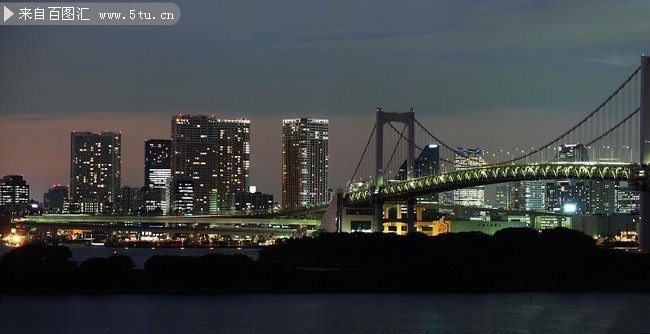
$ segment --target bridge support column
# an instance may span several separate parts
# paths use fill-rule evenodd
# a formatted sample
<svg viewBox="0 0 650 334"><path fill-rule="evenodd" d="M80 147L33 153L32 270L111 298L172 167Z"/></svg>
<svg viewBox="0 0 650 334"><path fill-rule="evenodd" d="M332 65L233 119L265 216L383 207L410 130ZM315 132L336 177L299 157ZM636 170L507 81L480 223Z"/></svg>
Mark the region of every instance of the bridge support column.
<svg viewBox="0 0 650 334"><path fill-rule="evenodd" d="M409 197L407 200L407 231L410 233L415 231L416 212L415 207L416 201L415 197Z"/></svg>
<svg viewBox="0 0 650 334"><path fill-rule="evenodd" d="M383 205L383 201L379 196L375 196L374 209L374 213L373 211L374 216L372 222L371 230L374 233L383 231L384 213Z"/></svg>
<svg viewBox="0 0 650 334"><path fill-rule="evenodd" d="M415 121L413 107L407 112L402 113L392 112L393 113L385 112L380 108L376 108L375 153L375 182L374 186L376 191L381 190L384 184L385 179L383 161L383 139L384 135L383 128L386 123L397 122L405 124L408 130L407 135L407 179L411 180L414 176L415 144ZM375 193L374 214L375 218L373 222L372 232L382 232L383 228L383 198L381 198L379 193Z"/></svg>
<svg viewBox="0 0 650 334"><path fill-rule="evenodd" d="M640 162L642 166L650 164L650 57L645 55L641 57L640 84L641 82L640 107ZM638 227L638 231L639 251L646 253L650 252L650 190L645 184L641 190L640 195L640 219Z"/></svg>

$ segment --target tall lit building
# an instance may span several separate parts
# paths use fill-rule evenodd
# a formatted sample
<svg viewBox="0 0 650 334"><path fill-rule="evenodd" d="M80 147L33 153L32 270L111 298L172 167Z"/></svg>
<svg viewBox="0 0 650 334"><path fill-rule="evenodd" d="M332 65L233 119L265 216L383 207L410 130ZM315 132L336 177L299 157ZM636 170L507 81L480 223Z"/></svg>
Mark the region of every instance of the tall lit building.
<svg viewBox="0 0 650 334"><path fill-rule="evenodd" d="M163 212L167 210L167 206L165 190L167 186L167 183L171 176L171 140L161 139L150 139L145 142L145 188L143 196L145 201L145 212L159 211Z"/></svg>
<svg viewBox="0 0 650 334"><path fill-rule="evenodd" d="M423 148L418 157L414 160L413 177L415 178L438 174L440 169L439 162L439 146L436 144L430 144ZM396 180L407 180L407 161L405 160L400 167L395 177Z"/></svg>
<svg viewBox="0 0 650 334"><path fill-rule="evenodd" d="M413 173L413 177L416 178L438 174L440 169L439 158L439 146L436 144L430 144L423 148L418 157L414 160ZM396 180L406 180L408 172L407 167L407 161L405 160L400 167L395 177ZM418 202L438 202L438 194L431 194L433 195L420 196L417 198Z"/></svg>
<svg viewBox="0 0 650 334"><path fill-rule="evenodd" d="M150 188L156 188L165 189L168 178L171 177L171 140L159 139L152 139L145 141L145 187Z"/></svg>
<svg viewBox="0 0 650 334"><path fill-rule="evenodd" d="M234 120L226 120L218 119L213 116L180 114L172 117L171 130L172 143L171 150L172 155L171 166L173 176L186 176L194 179L194 214L200 214L217 213L225 204L219 202L219 198L226 198L225 194L230 193L243 192L248 190L250 175L250 121L242 119ZM210 203L214 203L212 210Z"/></svg>
<svg viewBox="0 0 650 334"><path fill-rule="evenodd" d="M485 165L484 152L482 149L478 148L474 149L462 148L457 148L454 157L454 164L457 171L480 167ZM485 203L485 191L484 186L478 186L462 189L454 190L453 194L454 202L457 205L482 207Z"/></svg>
<svg viewBox="0 0 650 334"><path fill-rule="evenodd" d="M120 188L121 168L121 133L111 132L92 133L88 132L71 132L71 156L70 183L71 201L75 203L76 212L90 213L103 211L115 201L117 193Z"/></svg>
<svg viewBox="0 0 650 334"><path fill-rule="evenodd" d="M557 212L560 211L567 211L568 207L572 212L574 207L576 212L580 212L584 213L589 212L590 206L590 180L558 180L558 181L546 183L546 206L548 210ZM576 144L564 144L558 147L555 159L558 162L582 162L589 161L588 150L583 144L578 143Z"/></svg>
<svg viewBox="0 0 650 334"><path fill-rule="evenodd" d="M541 180L534 180L530 181L521 181L525 192L525 210L530 211L545 211L546 207L546 182Z"/></svg>
<svg viewBox="0 0 650 334"><path fill-rule="evenodd" d="M328 178L328 156L329 123L328 119L305 118L296 118L294 119L284 119L282 129L282 208L294 208L324 204L329 201Z"/></svg>
<svg viewBox="0 0 650 334"><path fill-rule="evenodd" d="M21 175L5 175L0 181L0 211L10 211L17 212L25 209L29 200L29 186Z"/></svg>
<svg viewBox="0 0 650 334"><path fill-rule="evenodd" d="M616 213L623 213L627 214L638 213L640 208L639 205L640 193L633 188L627 181L620 181L616 184L615 193L615 209Z"/></svg>
<svg viewBox="0 0 650 334"><path fill-rule="evenodd" d="M194 179L190 177L176 175L171 178L171 182L168 184L167 199L167 203L169 203L169 215L191 215L195 212L194 205L196 203L195 198L194 186L196 183Z"/></svg>

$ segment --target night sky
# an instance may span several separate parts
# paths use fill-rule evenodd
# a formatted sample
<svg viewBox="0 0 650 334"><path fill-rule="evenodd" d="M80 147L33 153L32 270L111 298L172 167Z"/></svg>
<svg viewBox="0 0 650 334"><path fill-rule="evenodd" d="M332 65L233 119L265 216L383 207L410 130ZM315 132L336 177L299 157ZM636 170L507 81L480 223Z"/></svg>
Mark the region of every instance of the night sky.
<svg viewBox="0 0 650 334"><path fill-rule="evenodd" d="M252 143L251 180L262 192L280 193L281 119L287 117L321 117L330 119L330 184L334 188L343 186L352 173L372 127L375 107L403 111L413 106L420 121L446 141L460 146L496 148L537 145L560 133L599 104L639 63L640 54L650 52L650 1L630 1L539 1L535 0L363 1L342 0L206 1L176 1L183 14L178 24L173 26L0 27L0 174L23 174L32 188L31 197L40 201L45 190L54 183L69 183L70 131L121 131L123 135L123 185L143 186L144 139L170 137L170 117L176 113L213 114L221 118L250 118Z"/></svg>

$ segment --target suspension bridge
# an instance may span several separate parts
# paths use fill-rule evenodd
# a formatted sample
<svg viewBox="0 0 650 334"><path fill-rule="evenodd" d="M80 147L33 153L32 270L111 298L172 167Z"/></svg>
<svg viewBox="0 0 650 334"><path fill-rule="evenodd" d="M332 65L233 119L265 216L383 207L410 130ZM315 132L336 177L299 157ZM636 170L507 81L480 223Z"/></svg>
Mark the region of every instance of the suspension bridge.
<svg viewBox="0 0 650 334"><path fill-rule="evenodd" d="M644 218L650 216L650 191L647 184L650 170L650 57L642 56L640 65L601 103L576 124L561 134L534 148L517 152L500 161L498 155L493 155L494 161L487 161L490 157L474 155L442 140L418 121L412 108L407 112L385 112L379 107L376 112L376 121L357 166L342 197L342 207L372 207L372 230L380 233L384 220L384 204L398 202L406 205L409 232L414 230L415 206L419 197L484 185L529 180L576 180L625 181L635 190L640 192L639 249L644 252L650 252L650 225L646 226ZM567 145L583 149L581 159L562 159L558 148ZM416 152L423 152L429 147L436 147L436 155L416 158ZM436 160L424 163L421 159ZM610 154L602 154L601 147Z"/></svg>

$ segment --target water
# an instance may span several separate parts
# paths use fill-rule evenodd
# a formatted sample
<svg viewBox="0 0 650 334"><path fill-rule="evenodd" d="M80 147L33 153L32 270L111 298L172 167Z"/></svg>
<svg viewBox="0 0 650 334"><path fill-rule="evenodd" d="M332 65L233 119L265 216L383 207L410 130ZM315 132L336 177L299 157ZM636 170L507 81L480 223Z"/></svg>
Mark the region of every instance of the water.
<svg viewBox="0 0 650 334"><path fill-rule="evenodd" d="M529 293L497 293L477 294L445 293L441 294L278 294L96 295L3 296L0 302L0 328L7 333L262 333L512 333L650 333L650 322L645 318L650 312L650 294L581 293L575 294L534 293L531 301Z"/></svg>
<svg viewBox="0 0 650 334"><path fill-rule="evenodd" d="M147 259L155 255L170 255L193 256L198 256L217 253L220 254L244 254L256 260L259 254L259 249L255 248L216 248L212 249L208 248L188 248L182 249L174 247L175 248L119 248L92 246L76 244L66 245L72 252L72 260L80 263L90 258L97 257L107 257L114 254L130 256L134 260L136 267L142 269ZM0 255L13 249L13 248L2 245L0 248Z"/></svg>

